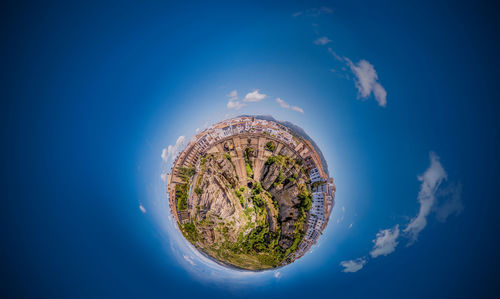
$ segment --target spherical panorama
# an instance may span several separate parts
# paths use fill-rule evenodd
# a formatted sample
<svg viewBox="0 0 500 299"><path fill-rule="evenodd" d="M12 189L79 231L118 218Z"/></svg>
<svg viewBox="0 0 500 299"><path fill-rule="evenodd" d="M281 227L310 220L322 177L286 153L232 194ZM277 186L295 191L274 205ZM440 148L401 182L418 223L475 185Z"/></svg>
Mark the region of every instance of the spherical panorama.
<svg viewBox="0 0 500 299"><path fill-rule="evenodd" d="M184 237L201 252L224 266L256 271L284 266L303 256L316 242L326 226L333 207L336 187L329 176L325 159L313 140L299 127L289 122L277 121L269 116L241 116L220 122L197 134L176 158L167 179L167 188L171 211Z"/></svg>

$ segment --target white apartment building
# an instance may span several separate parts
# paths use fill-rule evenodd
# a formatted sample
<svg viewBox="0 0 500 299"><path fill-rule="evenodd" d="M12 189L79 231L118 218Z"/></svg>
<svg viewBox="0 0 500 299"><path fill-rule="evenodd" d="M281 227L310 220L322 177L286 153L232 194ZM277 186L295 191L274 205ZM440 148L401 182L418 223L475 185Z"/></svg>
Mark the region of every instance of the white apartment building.
<svg viewBox="0 0 500 299"><path fill-rule="evenodd" d="M311 183L317 182L322 180L319 170L315 167L316 168L312 168L309 175L310 177Z"/></svg>

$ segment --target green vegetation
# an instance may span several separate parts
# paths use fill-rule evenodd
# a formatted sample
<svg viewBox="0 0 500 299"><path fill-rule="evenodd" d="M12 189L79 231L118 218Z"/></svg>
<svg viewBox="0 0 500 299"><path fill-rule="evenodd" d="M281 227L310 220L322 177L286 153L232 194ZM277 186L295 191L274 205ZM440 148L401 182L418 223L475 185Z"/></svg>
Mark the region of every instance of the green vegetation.
<svg viewBox="0 0 500 299"><path fill-rule="evenodd" d="M279 266L285 256L285 252L278 244L280 233L276 233L270 232L268 225L254 227L247 236L240 234L237 241L233 243L225 241L212 247L208 250L212 252L222 260L250 269L258 269L273 268Z"/></svg>
<svg viewBox="0 0 500 299"><path fill-rule="evenodd" d="M195 243L198 239L198 232L194 224L190 222L189 223L185 223L183 227L184 228L183 233L186 238L192 243Z"/></svg>
<svg viewBox="0 0 500 299"><path fill-rule="evenodd" d="M188 182L190 178L192 178L196 172L194 167L192 165L188 167L179 167L179 176L186 182Z"/></svg>
<svg viewBox="0 0 500 299"><path fill-rule="evenodd" d="M201 186L200 188L203 177L203 173L200 173L198 176L198 177L194 191L197 195L201 195L202 191Z"/></svg>
<svg viewBox="0 0 500 299"><path fill-rule="evenodd" d="M266 143L265 149L269 151L274 152L274 151L276 147L275 143L271 141L270 141Z"/></svg>
<svg viewBox="0 0 500 299"><path fill-rule="evenodd" d="M275 186L273 187L276 187L282 184L282 183L285 179L286 178L285 175L284 175L282 170L281 171L281 168L278 176L275 181L273 185Z"/></svg>
<svg viewBox="0 0 500 299"><path fill-rule="evenodd" d="M291 177L290 177L286 179L284 183L285 185L289 183L294 183L295 182L295 178Z"/></svg>
<svg viewBox="0 0 500 299"><path fill-rule="evenodd" d="M286 251L284 255L286 257L290 254L294 252L298 247L302 239L304 234L301 232L297 233L296 232L292 246L289 247Z"/></svg>
<svg viewBox="0 0 500 299"><path fill-rule="evenodd" d="M181 179L186 183L180 184L175 185L175 195L177 203L177 211L183 211L187 210L188 206L188 194L190 186L190 180L196 173L195 169L192 165L188 167L179 167L178 172Z"/></svg>
<svg viewBox="0 0 500 299"><path fill-rule="evenodd" d="M247 176L248 177L252 179L253 179L254 175L250 159L250 156L252 156L254 152L254 149L251 147L249 147L245 149L244 154L245 164Z"/></svg>
<svg viewBox="0 0 500 299"><path fill-rule="evenodd" d="M177 209L178 211L182 211L187 210L188 206L188 197L189 185L190 184L187 183L183 184L177 184L175 187L175 191L177 203Z"/></svg>
<svg viewBox="0 0 500 299"><path fill-rule="evenodd" d="M245 204L244 197L243 199L243 194L241 193L242 191L239 191L241 190L242 188L239 188L241 189L240 190L235 189L234 191L240 202L242 208L244 208ZM243 188L243 190L244 191L245 189Z"/></svg>
<svg viewBox="0 0 500 299"><path fill-rule="evenodd" d="M253 179L253 171L249 163L246 163L246 169L247 177L248 177L252 179Z"/></svg>
<svg viewBox="0 0 500 299"><path fill-rule="evenodd" d="M300 190L300 194L299 192L298 197L300 199L301 203L301 207L306 211L310 210L310 209L312 205L312 194L307 190L306 186L302 184L302 185L299 186Z"/></svg>
<svg viewBox="0 0 500 299"><path fill-rule="evenodd" d="M265 164L267 165L271 165L275 163L280 164L278 165L284 166L286 165L286 161L287 157L282 155L275 155L277 156L272 156L268 158Z"/></svg>

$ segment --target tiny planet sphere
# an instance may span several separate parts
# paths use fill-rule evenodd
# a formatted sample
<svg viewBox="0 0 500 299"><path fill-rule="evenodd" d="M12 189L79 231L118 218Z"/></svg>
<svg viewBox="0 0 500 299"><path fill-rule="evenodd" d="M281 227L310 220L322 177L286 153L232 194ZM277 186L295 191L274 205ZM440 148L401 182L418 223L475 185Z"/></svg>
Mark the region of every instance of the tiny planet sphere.
<svg viewBox="0 0 500 299"><path fill-rule="evenodd" d="M334 203L336 187L329 175L325 159L313 140L299 127L289 122L277 121L269 116L241 116L220 122L197 134L176 158L167 179L167 189L171 211L184 237L204 255L227 267L256 271L281 267L291 263L304 255L315 243L327 225Z"/></svg>

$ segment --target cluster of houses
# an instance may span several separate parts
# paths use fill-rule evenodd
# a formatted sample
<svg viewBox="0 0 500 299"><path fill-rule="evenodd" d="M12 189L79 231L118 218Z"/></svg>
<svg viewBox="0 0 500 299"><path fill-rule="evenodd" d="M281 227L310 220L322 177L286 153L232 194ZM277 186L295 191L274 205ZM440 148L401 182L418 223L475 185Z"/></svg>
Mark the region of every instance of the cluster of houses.
<svg viewBox="0 0 500 299"><path fill-rule="evenodd" d="M334 199L335 195L336 187L333 181L333 177L323 181L323 178L313 181L313 175L310 174L311 182L320 182L322 183L313 188L313 198L312 205L307 222L307 229L304 237L299 247L288 259L292 261L298 259L303 255L314 245L324 229L326 228L332 210L335 203Z"/></svg>

